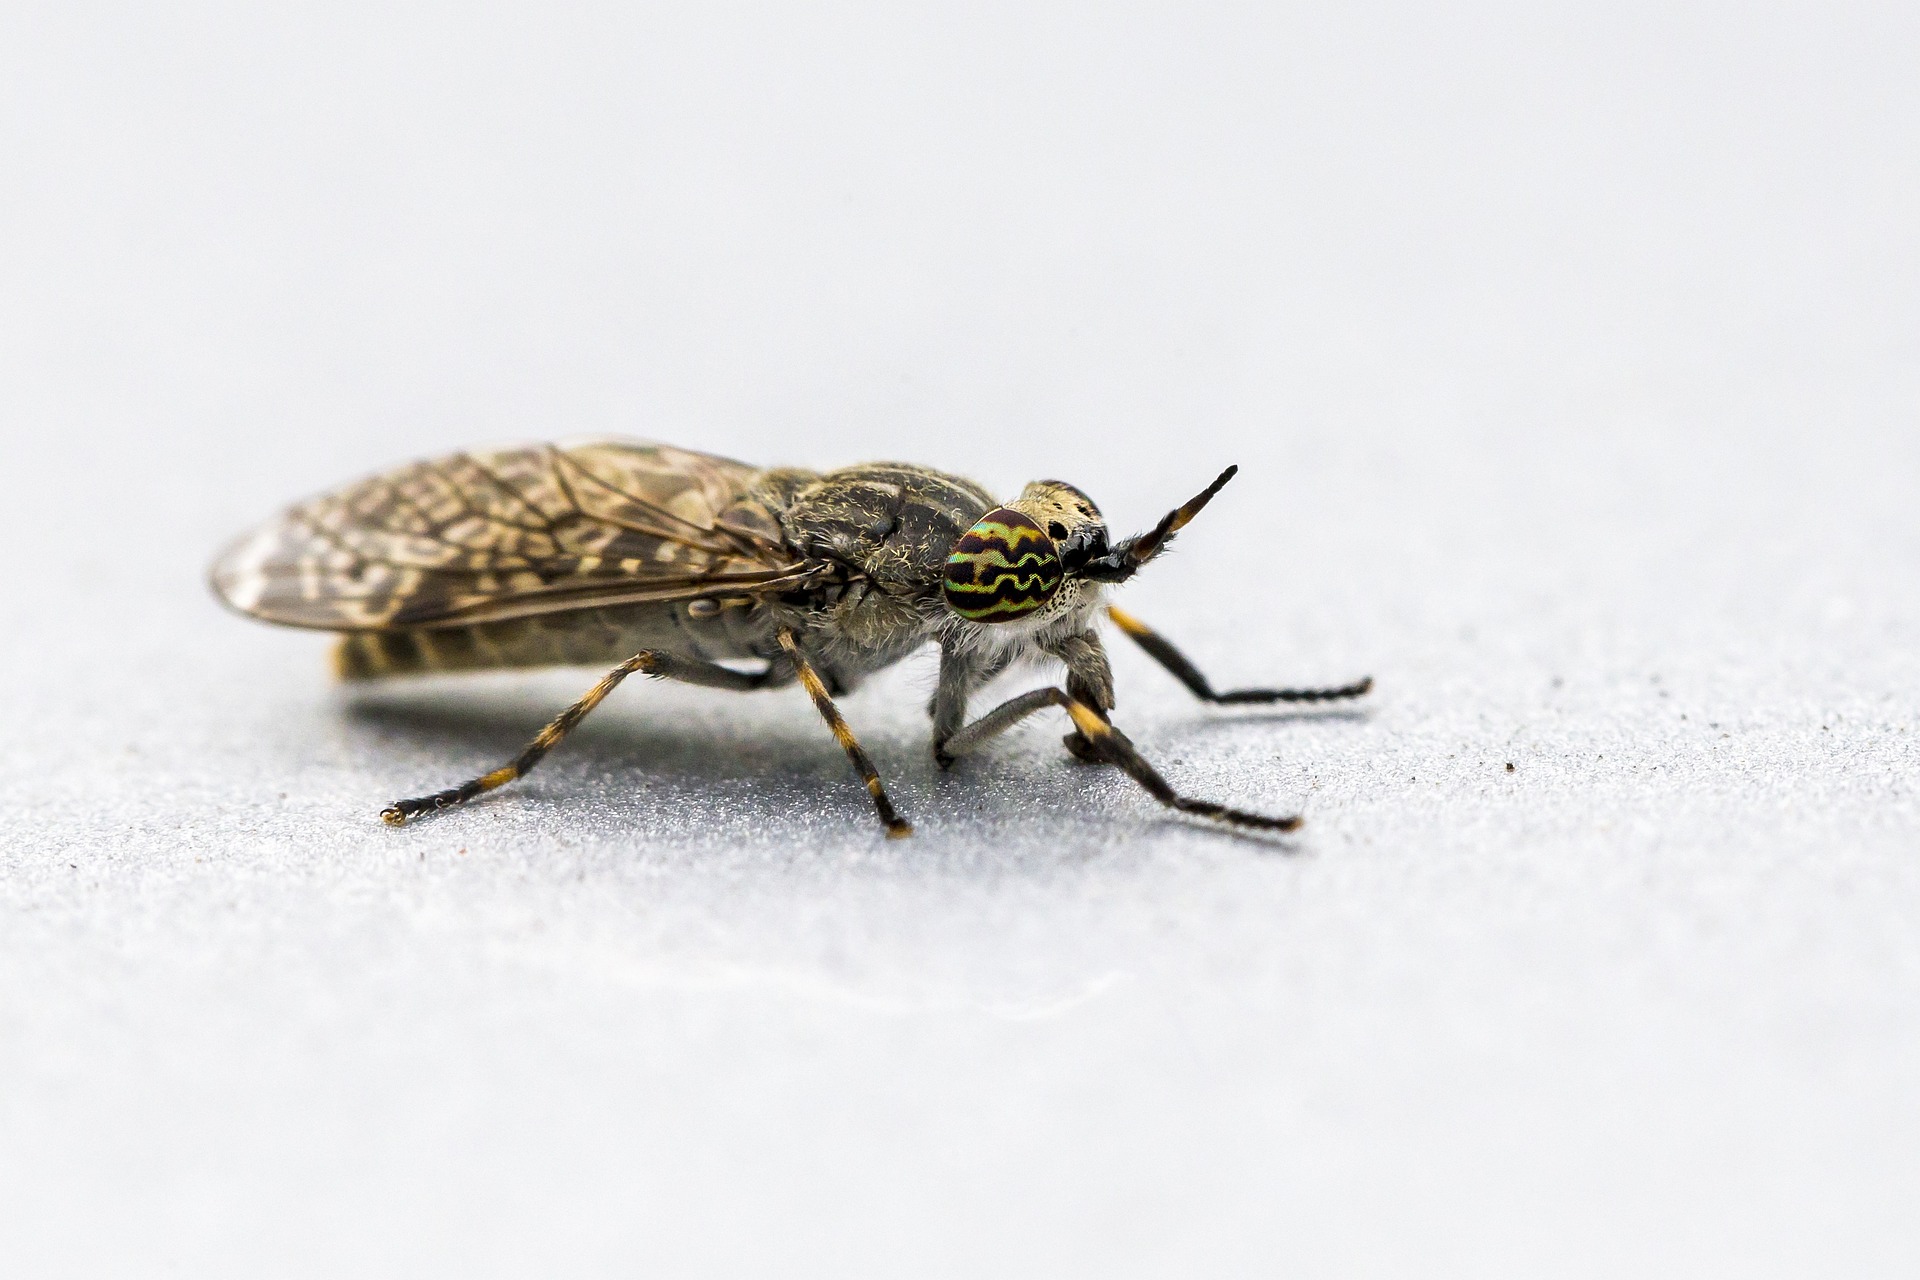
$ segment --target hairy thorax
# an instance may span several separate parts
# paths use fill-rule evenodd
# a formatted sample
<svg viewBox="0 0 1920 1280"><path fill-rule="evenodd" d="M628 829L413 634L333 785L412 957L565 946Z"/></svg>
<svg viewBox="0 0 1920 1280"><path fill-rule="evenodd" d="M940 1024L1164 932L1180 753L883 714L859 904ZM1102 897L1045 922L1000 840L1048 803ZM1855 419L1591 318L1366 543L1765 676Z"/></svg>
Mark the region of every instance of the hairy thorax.
<svg viewBox="0 0 1920 1280"><path fill-rule="evenodd" d="M939 594L940 577L951 545L994 503L991 494L969 480L910 464L874 463L824 473L786 494L781 521L787 545L798 555L835 566L839 575L784 605L784 611L820 656L846 680L885 666L939 635L944 613Z"/></svg>

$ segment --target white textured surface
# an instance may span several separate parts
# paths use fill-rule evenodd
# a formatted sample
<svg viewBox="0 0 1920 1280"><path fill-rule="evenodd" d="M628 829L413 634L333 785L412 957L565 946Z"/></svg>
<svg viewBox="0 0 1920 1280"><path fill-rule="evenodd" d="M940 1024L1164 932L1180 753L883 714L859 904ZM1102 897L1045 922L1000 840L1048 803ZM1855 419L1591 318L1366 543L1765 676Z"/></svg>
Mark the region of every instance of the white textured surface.
<svg viewBox="0 0 1920 1280"><path fill-rule="evenodd" d="M0 1270L8 1274L1912 1274L1920 1264L1920 825L1915 802L1920 450L1920 49L1912 6L1610 6L1133 14L652 11L440 12L13 5L0 19L0 396L11 556L0 652ZM402 833L374 821L380 804L491 765L591 677L480 678L351 697L325 681L320 638L251 627L216 610L199 579L214 546L291 498L380 465L476 441L607 431L655 435L748 458L825 464L891 454L969 472L1006 492L1043 473L1082 483L1121 525L1144 524L1232 459L1243 476L1126 599L1226 683L1380 678L1366 715L1209 713L1132 651L1117 652L1122 722L1169 776L1202 795L1310 815L1302 839L1266 845L1167 818L1115 776L1066 762L1051 723L942 778L924 749L925 663L892 672L846 705L922 835L887 844L803 698L627 688L525 787Z"/></svg>

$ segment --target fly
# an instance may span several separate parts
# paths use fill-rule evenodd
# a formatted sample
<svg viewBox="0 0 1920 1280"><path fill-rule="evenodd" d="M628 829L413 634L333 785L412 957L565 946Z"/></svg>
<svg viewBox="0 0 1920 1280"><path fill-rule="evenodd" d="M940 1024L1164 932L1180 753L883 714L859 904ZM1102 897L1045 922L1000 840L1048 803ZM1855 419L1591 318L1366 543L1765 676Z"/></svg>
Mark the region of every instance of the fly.
<svg viewBox="0 0 1920 1280"><path fill-rule="evenodd" d="M380 815L390 825L465 802L525 775L630 674L740 692L800 683L861 777L889 837L911 834L834 699L927 643L942 655L931 711L934 757L943 769L1041 709L1061 709L1073 725L1064 743L1079 760L1118 767L1166 807L1245 828L1290 831L1301 823L1191 798L1176 791L1111 722L1114 683L1096 625L1104 616L1204 701L1222 704L1337 701L1367 694L1371 678L1334 688L1217 690L1165 639L1103 597L1158 556L1236 473L1234 466L1144 534L1112 542L1096 504L1072 484L1039 480L1003 506L973 481L910 464L874 463L826 472L760 467L669 446L611 440L467 452L403 467L302 503L230 547L212 567L213 590L235 610L272 623L340 632L335 667L350 682L414 673L615 663L597 684L538 733L513 761L453 788L391 804ZM971 721L967 705L979 687L1010 668L1048 658L1065 665L1064 682L1018 695Z"/></svg>

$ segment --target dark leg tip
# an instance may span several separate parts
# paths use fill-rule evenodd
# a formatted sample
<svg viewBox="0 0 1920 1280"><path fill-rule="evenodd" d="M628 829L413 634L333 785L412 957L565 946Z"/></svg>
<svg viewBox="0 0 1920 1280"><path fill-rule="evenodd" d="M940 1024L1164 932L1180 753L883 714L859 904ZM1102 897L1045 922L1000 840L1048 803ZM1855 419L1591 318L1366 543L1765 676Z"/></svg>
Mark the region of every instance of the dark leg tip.
<svg viewBox="0 0 1920 1280"><path fill-rule="evenodd" d="M1177 797L1170 802L1174 808L1187 813L1243 828L1284 832L1292 832L1303 826L1303 818L1298 815L1275 817L1235 809L1209 802Z"/></svg>
<svg viewBox="0 0 1920 1280"><path fill-rule="evenodd" d="M1106 758L1092 741L1078 730L1063 737L1063 743L1071 755L1082 763L1095 764L1106 763Z"/></svg>
<svg viewBox="0 0 1920 1280"><path fill-rule="evenodd" d="M1229 824L1254 829L1282 832L1295 832L1303 826L1303 817L1296 815L1274 817L1231 810L1217 816Z"/></svg>
<svg viewBox="0 0 1920 1280"><path fill-rule="evenodd" d="M896 818L888 822L886 833L888 839L902 839L911 837L914 833L914 829L911 823L903 819Z"/></svg>

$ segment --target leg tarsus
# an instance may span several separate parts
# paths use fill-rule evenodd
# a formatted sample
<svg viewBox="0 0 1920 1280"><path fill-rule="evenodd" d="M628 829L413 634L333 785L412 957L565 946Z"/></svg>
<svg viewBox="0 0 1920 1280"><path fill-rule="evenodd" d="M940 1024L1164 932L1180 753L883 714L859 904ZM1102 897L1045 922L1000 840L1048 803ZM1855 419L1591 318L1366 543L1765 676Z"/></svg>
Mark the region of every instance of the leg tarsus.
<svg viewBox="0 0 1920 1280"><path fill-rule="evenodd" d="M1343 686L1313 689L1247 689L1216 691L1198 668L1168 641L1136 618L1113 606L1107 606L1108 617L1127 635L1197 697L1210 703L1225 705L1326 702L1358 698L1368 693L1374 684L1370 676Z"/></svg>
<svg viewBox="0 0 1920 1280"><path fill-rule="evenodd" d="M1343 686L1314 689L1253 689L1231 690L1213 694L1205 699L1216 704L1268 704L1277 702L1302 703L1326 702L1356 699L1370 693L1374 679L1369 676Z"/></svg>

